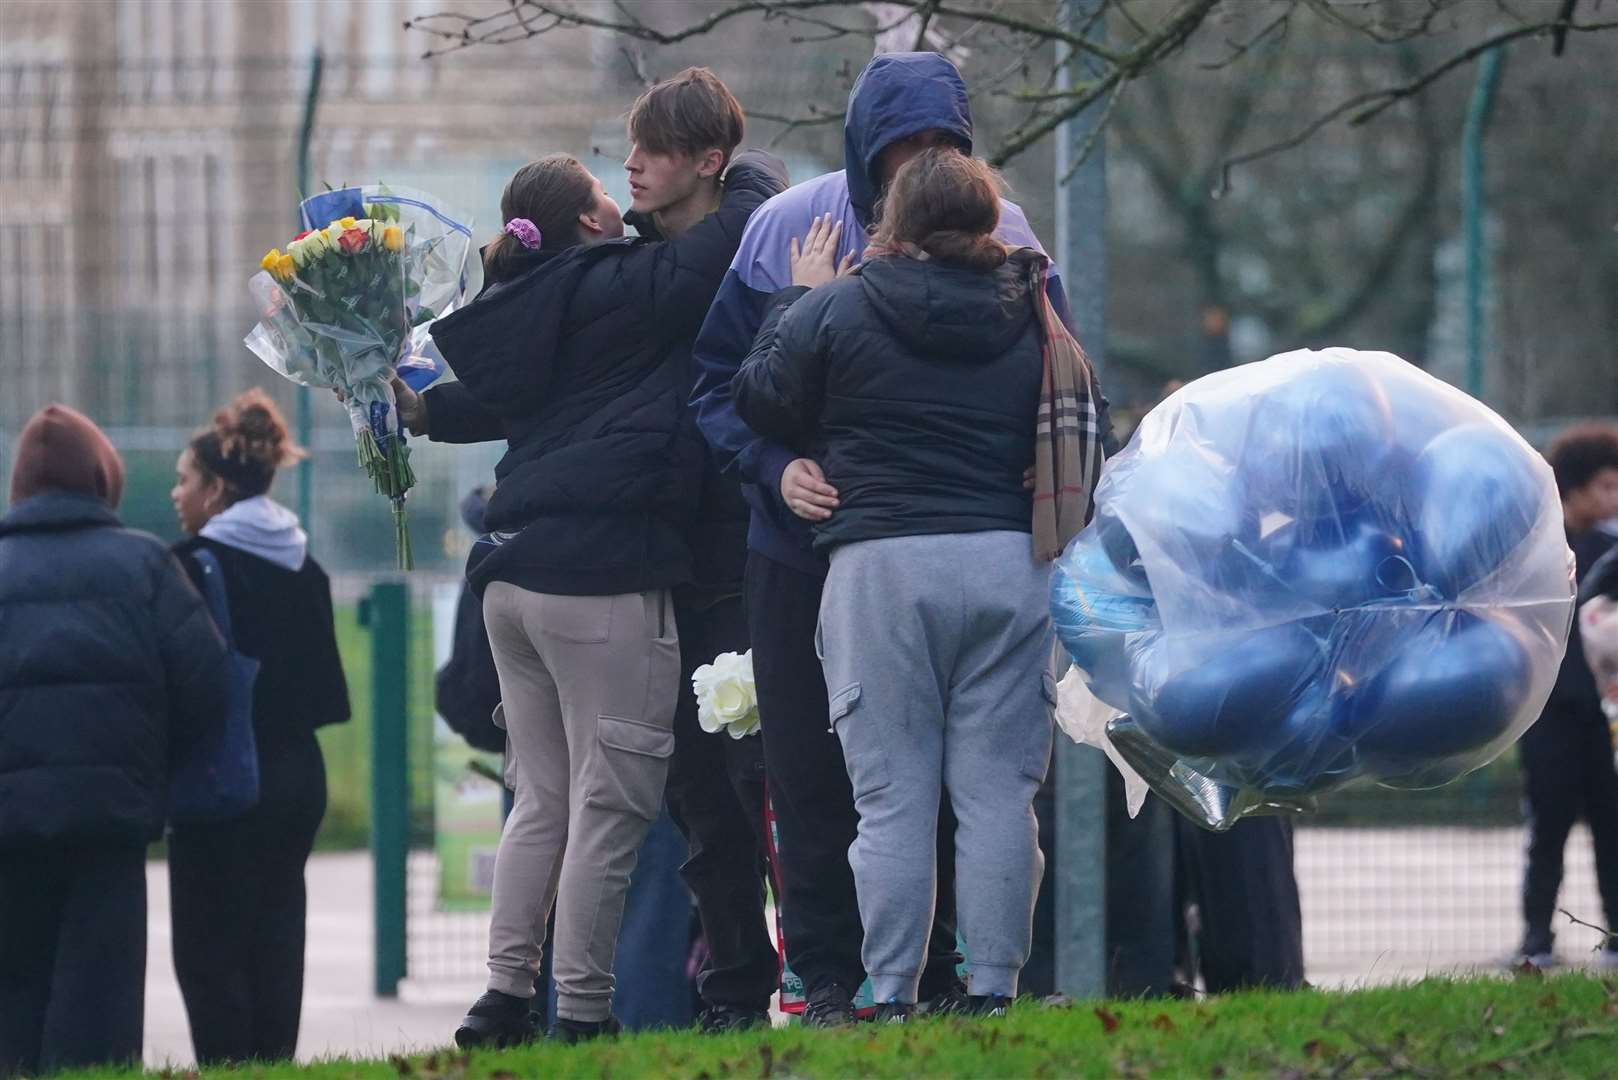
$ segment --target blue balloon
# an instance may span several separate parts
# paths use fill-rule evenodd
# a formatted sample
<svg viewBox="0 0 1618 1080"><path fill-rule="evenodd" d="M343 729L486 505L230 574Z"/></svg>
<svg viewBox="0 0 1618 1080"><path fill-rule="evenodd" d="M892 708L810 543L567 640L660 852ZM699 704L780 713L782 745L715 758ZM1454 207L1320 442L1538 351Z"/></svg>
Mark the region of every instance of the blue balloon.
<svg viewBox="0 0 1618 1080"><path fill-rule="evenodd" d="M1379 382L1349 361L1335 361L1304 370L1267 393L1261 404L1253 409L1240 460L1248 497L1247 515L1257 522L1275 514L1309 523L1350 517L1371 502L1383 479L1383 463L1395 443L1391 406Z"/></svg>
<svg viewBox="0 0 1618 1080"><path fill-rule="evenodd" d="M1420 506L1415 525L1418 568L1423 580L1450 600L1498 569L1514 549L1529 535L1540 514L1542 493L1529 452L1506 434L1487 424L1472 424L1450 430L1432 440L1415 460L1413 480Z"/></svg>
<svg viewBox="0 0 1618 1080"><path fill-rule="evenodd" d="M1329 610L1347 609L1407 593L1416 585L1415 572L1405 539L1368 517L1346 523L1332 522L1314 529L1287 530L1288 536L1275 538L1265 549L1274 558L1278 576L1292 593Z"/></svg>
<svg viewBox="0 0 1618 1080"><path fill-rule="evenodd" d="M1092 526L1079 535L1054 565L1051 583L1051 609L1056 633L1097 697L1120 708L1127 705L1128 669L1124 651L1126 635L1158 628L1159 624L1155 603L1148 588L1119 569L1108 557L1100 533Z"/></svg>
<svg viewBox="0 0 1618 1080"><path fill-rule="evenodd" d="M1295 704L1269 742L1262 748L1232 757L1224 768L1230 782L1279 794L1313 794L1343 785L1358 774L1357 756L1352 746L1337 730L1333 723L1333 704L1325 688L1317 681Z"/></svg>
<svg viewBox="0 0 1618 1080"><path fill-rule="evenodd" d="M1098 505L1091 521L1082 535L1091 535L1101 546L1108 560L1116 570L1137 586L1146 586L1148 580L1143 567L1139 551L1130 533L1110 507Z"/></svg>
<svg viewBox="0 0 1618 1080"><path fill-rule="evenodd" d="M1326 657L1318 639L1300 624L1287 623L1239 635L1221 634L1145 638L1128 646L1130 665L1130 714L1147 734L1169 750L1192 757L1221 757L1250 753L1274 746L1294 709L1324 672Z"/></svg>
<svg viewBox="0 0 1618 1080"><path fill-rule="evenodd" d="M1533 675L1531 657L1518 631L1504 622L1448 608L1433 614L1406 639L1387 664L1344 698L1337 722L1340 735L1354 743L1369 773L1383 779L1397 779L1480 749L1508 732L1527 697Z"/></svg>

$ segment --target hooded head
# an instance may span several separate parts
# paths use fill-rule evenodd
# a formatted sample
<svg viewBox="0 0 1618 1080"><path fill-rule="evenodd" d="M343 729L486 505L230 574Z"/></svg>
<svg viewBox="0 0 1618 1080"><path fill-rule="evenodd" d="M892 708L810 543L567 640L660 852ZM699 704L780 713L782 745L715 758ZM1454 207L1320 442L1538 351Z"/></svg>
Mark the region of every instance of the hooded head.
<svg viewBox="0 0 1618 1080"><path fill-rule="evenodd" d="M473 534L481 534L487 531L483 525L491 492L487 486L481 485L473 488L461 501L459 507L463 523Z"/></svg>
<svg viewBox="0 0 1618 1080"><path fill-rule="evenodd" d="M972 147L972 121L965 82L953 63L940 54L928 52L878 54L859 75L851 91L845 118L845 169L850 199L861 226L869 227L881 189L876 166L882 150L894 143L926 131L943 131L968 154Z"/></svg>
<svg viewBox="0 0 1618 1080"><path fill-rule="evenodd" d="M66 406L54 403L34 415L26 424L17 443L9 497L14 504L53 489L97 498L115 510L123 493L125 470L121 457L99 427L86 416Z"/></svg>

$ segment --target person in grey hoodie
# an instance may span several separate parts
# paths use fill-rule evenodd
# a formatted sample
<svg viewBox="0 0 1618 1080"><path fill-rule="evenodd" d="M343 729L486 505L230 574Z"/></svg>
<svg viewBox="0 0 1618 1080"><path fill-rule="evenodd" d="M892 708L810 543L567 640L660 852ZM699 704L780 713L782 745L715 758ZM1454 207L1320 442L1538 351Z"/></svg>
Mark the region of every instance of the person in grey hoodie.
<svg viewBox="0 0 1618 1080"><path fill-rule="evenodd" d="M195 436L179 458L172 500L182 528L193 536L176 549L186 570L200 585L203 571L195 556L206 549L220 564L237 650L260 661L253 696L253 720L260 770L260 803L244 815L227 821L173 826L169 849L174 960L200 1064L291 1058L296 1050L302 1003L306 909L304 868L326 805L326 777L315 730L350 718L350 705L335 635L329 579L307 550L307 537L295 514L267 496L278 468L302 456L271 398L255 388L217 412L212 425Z"/></svg>

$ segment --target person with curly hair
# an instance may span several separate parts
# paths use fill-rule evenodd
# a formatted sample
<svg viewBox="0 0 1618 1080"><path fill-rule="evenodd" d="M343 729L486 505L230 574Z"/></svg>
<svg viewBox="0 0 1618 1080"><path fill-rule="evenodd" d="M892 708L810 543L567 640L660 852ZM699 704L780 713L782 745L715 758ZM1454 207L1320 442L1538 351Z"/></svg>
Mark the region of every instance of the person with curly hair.
<svg viewBox="0 0 1618 1080"><path fill-rule="evenodd" d="M179 456L172 500L180 525L189 536L175 551L199 588L203 580L202 551L211 554L222 574L236 650L260 662L253 693L253 723L260 777L260 801L245 814L223 821L174 825L169 847L174 962L192 1028L194 1049L200 1064L291 1058L296 1048L302 1003L306 912L304 869L326 806L326 776L316 729L349 719L350 707L334 629L330 583L324 570L307 552L307 537L294 513L268 496L278 470L303 457L271 397L253 388L221 408Z"/></svg>

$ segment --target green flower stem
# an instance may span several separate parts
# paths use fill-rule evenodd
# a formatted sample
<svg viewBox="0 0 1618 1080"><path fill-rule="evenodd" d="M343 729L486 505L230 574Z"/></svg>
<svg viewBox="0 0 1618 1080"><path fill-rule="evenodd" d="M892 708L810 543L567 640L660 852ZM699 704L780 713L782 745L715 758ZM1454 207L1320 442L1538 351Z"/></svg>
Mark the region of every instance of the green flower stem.
<svg viewBox="0 0 1618 1080"><path fill-rule="evenodd" d="M409 449L402 434L388 439L380 446L369 428L364 428L356 437L358 463L371 479L377 493L390 498L395 523L396 565L401 570L413 570L413 554L405 505L406 494L415 485L415 476L409 461Z"/></svg>

